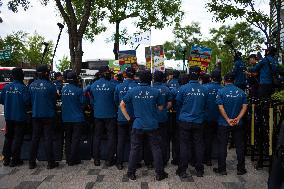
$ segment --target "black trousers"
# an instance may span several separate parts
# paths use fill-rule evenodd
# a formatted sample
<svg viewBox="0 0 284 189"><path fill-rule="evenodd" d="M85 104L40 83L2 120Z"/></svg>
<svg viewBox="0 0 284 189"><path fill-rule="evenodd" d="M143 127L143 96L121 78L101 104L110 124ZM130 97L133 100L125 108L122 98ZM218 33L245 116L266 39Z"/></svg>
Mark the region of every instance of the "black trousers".
<svg viewBox="0 0 284 189"><path fill-rule="evenodd" d="M235 126L233 127L219 126L217 130L218 146L218 168L221 170L226 170L226 164L227 150L228 140L230 132L232 132L233 139L236 147L236 151L238 163L237 168L241 169L245 168L245 159L244 140L245 142L244 127L242 126Z"/></svg>
<svg viewBox="0 0 284 189"><path fill-rule="evenodd" d="M198 171L202 171L204 170L203 161L202 163L204 151L203 132L203 124L198 124L186 122L181 122L179 126L180 140L180 155L179 170L182 172L186 172L188 165L189 161L190 153L188 153L190 150L190 142L191 138L193 141L194 151L196 164L195 162L195 169Z"/></svg>
<svg viewBox="0 0 284 189"><path fill-rule="evenodd" d="M25 126L25 122L20 122L8 120L6 120L6 131L3 149L2 153L5 159L9 159L11 158L15 160L19 160L20 158L21 148L23 140Z"/></svg>
<svg viewBox="0 0 284 189"><path fill-rule="evenodd" d="M162 142L161 145L163 159L163 163L166 164L169 160L170 147L169 132L168 126L167 122L163 122L165 123L159 123L159 130Z"/></svg>
<svg viewBox="0 0 284 189"><path fill-rule="evenodd" d="M116 136L117 138L116 131L116 119L114 118L109 118L101 119L95 118L94 140L93 145L94 158L95 160L99 160L100 158L100 145L105 129L107 133L107 146L104 147L108 149L107 157L107 161L113 161L116 150Z"/></svg>
<svg viewBox="0 0 284 189"><path fill-rule="evenodd" d="M212 150L214 138L216 137L217 131L217 127L218 123L215 121L209 121L211 122L206 122L204 125L204 143L205 147L204 154L204 161L211 161L212 159Z"/></svg>
<svg viewBox="0 0 284 189"><path fill-rule="evenodd" d="M124 159L125 146L127 142L130 142L130 137L132 126L132 124L131 123L128 123L124 124L119 124L118 127L118 135L117 152L117 162L118 164L123 163Z"/></svg>
<svg viewBox="0 0 284 189"><path fill-rule="evenodd" d="M65 129L65 149L66 161L69 162L74 162L80 160L78 152L79 151L79 147L82 130L84 123L78 122L79 123L73 122L75 123L67 122L64 123Z"/></svg>
<svg viewBox="0 0 284 189"><path fill-rule="evenodd" d="M36 118L32 120L33 124L32 144L31 148L30 157L30 162L35 162L36 160L38 149L39 144L42 134L44 135L45 147L45 148L47 159L48 162L52 162L54 161L53 146L54 126L54 120L51 118Z"/></svg>
<svg viewBox="0 0 284 189"><path fill-rule="evenodd" d="M131 136L131 147L128 166L128 173L134 173L136 172L137 164L140 160L140 156L142 149L144 140L148 140L150 145L154 161L154 165L156 174L162 174L164 171L162 155L161 144L161 138L158 129L150 131L145 131L136 129L132 129Z"/></svg>

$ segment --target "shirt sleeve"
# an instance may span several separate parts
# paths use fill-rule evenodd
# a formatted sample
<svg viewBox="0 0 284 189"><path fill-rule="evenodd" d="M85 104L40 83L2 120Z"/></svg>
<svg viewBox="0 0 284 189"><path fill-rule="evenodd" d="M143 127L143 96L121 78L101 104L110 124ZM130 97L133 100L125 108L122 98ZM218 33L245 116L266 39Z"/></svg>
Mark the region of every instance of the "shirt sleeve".
<svg viewBox="0 0 284 189"><path fill-rule="evenodd" d="M114 94L114 100L116 105L118 106L120 102L119 101L119 90L118 86L116 86Z"/></svg>
<svg viewBox="0 0 284 189"><path fill-rule="evenodd" d="M3 106L5 102L6 88L5 86L1 92L0 101L0 102Z"/></svg>
<svg viewBox="0 0 284 189"><path fill-rule="evenodd" d="M216 104L219 105L223 105L223 101L221 91L220 93L220 89L217 93L216 100Z"/></svg>
<svg viewBox="0 0 284 189"><path fill-rule="evenodd" d="M23 91L23 100L26 106L30 105L30 95L28 87L24 86Z"/></svg>
<svg viewBox="0 0 284 189"><path fill-rule="evenodd" d="M123 98L123 101L127 104L133 103L132 102L132 96L131 98L132 94L132 90L129 90Z"/></svg>
<svg viewBox="0 0 284 189"><path fill-rule="evenodd" d="M247 101L247 97L245 93L243 93L242 96L242 104L248 104Z"/></svg>
<svg viewBox="0 0 284 189"><path fill-rule="evenodd" d="M160 91L158 91L157 95L158 93L157 98L157 102L156 102L158 106L164 105L165 103L165 102Z"/></svg>
<svg viewBox="0 0 284 189"><path fill-rule="evenodd" d="M261 61L251 68L251 71L256 72L260 70L263 66L265 63L266 65L267 59L268 58L263 58Z"/></svg>

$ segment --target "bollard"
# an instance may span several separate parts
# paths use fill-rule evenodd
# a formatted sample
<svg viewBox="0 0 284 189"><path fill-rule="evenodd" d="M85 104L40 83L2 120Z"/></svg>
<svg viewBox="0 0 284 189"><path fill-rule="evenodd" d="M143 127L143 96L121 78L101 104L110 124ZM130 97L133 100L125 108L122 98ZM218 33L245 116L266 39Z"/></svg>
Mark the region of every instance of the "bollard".
<svg viewBox="0 0 284 189"><path fill-rule="evenodd" d="M272 147L273 137L273 108L269 108L269 156L272 156L272 151L273 151Z"/></svg>

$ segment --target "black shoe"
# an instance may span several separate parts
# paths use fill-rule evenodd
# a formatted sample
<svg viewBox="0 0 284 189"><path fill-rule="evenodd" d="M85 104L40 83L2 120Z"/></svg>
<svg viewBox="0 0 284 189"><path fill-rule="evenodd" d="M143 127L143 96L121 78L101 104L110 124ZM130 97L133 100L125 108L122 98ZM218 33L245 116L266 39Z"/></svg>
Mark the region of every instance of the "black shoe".
<svg viewBox="0 0 284 189"><path fill-rule="evenodd" d="M173 160L175 159L171 160L171 164L174 165L178 165L178 160Z"/></svg>
<svg viewBox="0 0 284 189"><path fill-rule="evenodd" d="M100 166L100 160L94 160L94 165L96 166Z"/></svg>
<svg viewBox="0 0 284 189"><path fill-rule="evenodd" d="M47 166L47 169L51 169L55 168L59 166L59 163L57 162L49 162Z"/></svg>
<svg viewBox="0 0 284 189"><path fill-rule="evenodd" d="M116 166L118 170L122 170L123 168L123 164L121 163L117 163Z"/></svg>
<svg viewBox="0 0 284 189"><path fill-rule="evenodd" d="M168 173L164 172L161 174L157 174L156 176L156 180L159 181L163 180L167 178L168 178Z"/></svg>
<svg viewBox="0 0 284 189"><path fill-rule="evenodd" d="M154 168L153 163L148 163L150 164L146 164L146 167L149 169L153 169Z"/></svg>
<svg viewBox="0 0 284 189"><path fill-rule="evenodd" d="M226 170L221 170L218 168L213 168L213 171L216 173L223 175L227 175L227 174Z"/></svg>
<svg viewBox="0 0 284 189"><path fill-rule="evenodd" d="M177 175L182 179L184 179L188 177L188 173L187 175L186 171L182 171L179 169L176 170L176 175Z"/></svg>
<svg viewBox="0 0 284 189"><path fill-rule="evenodd" d="M110 167L116 164L115 163L114 161L106 161L105 164L107 167Z"/></svg>
<svg viewBox="0 0 284 189"><path fill-rule="evenodd" d="M244 168L240 169L237 170L237 175L243 175L247 173L247 170Z"/></svg>
<svg viewBox="0 0 284 189"><path fill-rule="evenodd" d="M81 164L81 160L76 160L78 161L73 161L67 162L68 166L72 166L76 165Z"/></svg>
<svg viewBox="0 0 284 189"><path fill-rule="evenodd" d="M142 164L141 163L137 163L136 168L137 166L137 170L138 169L142 167Z"/></svg>
<svg viewBox="0 0 284 189"><path fill-rule="evenodd" d="M127 177L131 180L136 180L136 176L135 173L127 173Z"/></svg>
<svg viewBox="0 0 284 189"><path fill-rule="evenodd" d="M10 158L4 158L3 161L3 165L5 166L9 166L10 162Z"/></svg>
<svg viewBox="0 0 284 189"><path fill-rule="evenodd" d="M35 169L37 165L36 162L29 162L29 169Z"/></svg>
<svg viewBox="0 0 284 189"><path fill-rule="evenodd" d="M21 160L14 160L12 159L9 165L10 167L14 167L23 165L24 162Z"/></svg>
<svg viewBox="0 0 284 189"><path fill-rule="evenodd" d="M196 171L196 176L199 177L203 177L204 171Z"/></svg>

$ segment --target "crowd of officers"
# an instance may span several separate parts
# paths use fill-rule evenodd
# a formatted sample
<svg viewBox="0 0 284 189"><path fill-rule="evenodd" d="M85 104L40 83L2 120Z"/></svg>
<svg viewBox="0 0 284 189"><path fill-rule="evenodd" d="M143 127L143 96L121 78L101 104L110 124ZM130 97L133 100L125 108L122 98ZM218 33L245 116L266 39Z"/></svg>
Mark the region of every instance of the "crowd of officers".
<svg viewBox="0 0 284 189"><path fill-rule="evenodd" d="M79 77L73 72L68 72L66 80L67 84L63 86L58 80L54 83L50 81L50 71L46 65L42 65L37 68L37 79L27 86L23 84L24 75L21 68L13 68L12 73L14 81L5 86L1 94L0 101L4 106L4 114L6 122L6 132L3 150L4 166L18 166L24 164L20 157L23 135L23 127L27 119L27 107L31 106L33 130L29 163L29 168L33 169L37 166L36 159L40 138L44 135L47 160L47 169L57 168L58 164L54 159L52 138L54 131L54 119L56 115L56 102L58 94L61 99L62 122L65 128L65 148L66 162L70 167L81 163L78 152L82 127L85 121L84 107L89 105L93 108L94 127L93 140L94 166L101 166L100 145L105 129L107 133L107 141L104 147L107 151L106 166L116 166L119 170L123 169L124 153L127 141L129 137L131 146L129 155L127 176L132 180L136 179L136 170L141 164L142 158L148 167L154 166L156 174L156 180L163 180L169 176L164 170L169 160L167 149L172 149L172 164L179 165L175 173L182 178L188 178L187 169L190 162L195 167L197 176L202 177L204 173L204 164L212 166L211 157L213 140L217 135L218 143L218 166L212 170L218 174L226 175L226 161L228 140L231 132L236 146L237 160L237 174L242 175L246 173L245 162L245 139L244 128L242 119L247 109L247 97L241 86L236 82L240 78L239 73L227 73L222 81L220 70L215 70L209 75L200 77L201 71L199 67L190 68L189 74L180 75L177 70L166 77L163 72L157 71L152 74L146 70L137 72L132 68L127 68L123 75L123 81L114 80L108 66L101 67L94 82L83 89L79 85ZM174 126L169 133L169 118L173 119L173 114L176 119ZM266 82L267 78L259 71L261 82ZM264 69L258 67L258 63L253 69ZM141 158L142 149L146 155ZM246 74L253 75L254 71Z"/></svg>

